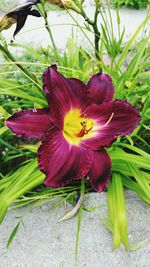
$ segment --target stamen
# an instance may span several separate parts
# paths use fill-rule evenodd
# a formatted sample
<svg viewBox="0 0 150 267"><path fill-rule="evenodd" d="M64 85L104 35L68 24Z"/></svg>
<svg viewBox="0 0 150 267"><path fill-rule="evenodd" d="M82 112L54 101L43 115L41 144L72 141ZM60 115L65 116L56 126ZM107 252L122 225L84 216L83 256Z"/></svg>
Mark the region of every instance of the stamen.
<svg viewBox="0 0 150 267"><path fill-rule="evenodd" d="M81 122L80 123L82 127L81 131L76 134L77 137L83 137L83 136L88 134L91 130L93 127L93 122L91 122L91 126L88 130L87 127L88 120L87 122L87 115L85 113L84 117L86 120L85 120Z"/></svg>
<svg viewBox="0 0 150 267"><path fill-rule="evenodd" d="M110 117L106 123L105 123L103 127L107 126L110 122L112 119L114 115L114 113L112 113Z"/></svg>
<svg viewBox="0 0 150 267"><path fill-rule="evenodd" d="M85 129L85 134L88 134L92 129L94 124L93 123L92 121L91 123L91 127L89 129Z"/></svg>

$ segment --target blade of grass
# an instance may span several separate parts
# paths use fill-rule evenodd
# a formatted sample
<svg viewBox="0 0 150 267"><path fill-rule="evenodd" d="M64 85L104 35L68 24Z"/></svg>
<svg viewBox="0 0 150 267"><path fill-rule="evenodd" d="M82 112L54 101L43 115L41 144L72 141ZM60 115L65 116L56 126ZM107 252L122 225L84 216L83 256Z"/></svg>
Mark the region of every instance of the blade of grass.
<svg viewBox="0 0 150 267"><path fill-rule="evenodd" d="M79 209L78 216L78 224L76 236L76 242L75 257L75 263L77 264L78 251L79 243L79 237L81 226L82 219L83 207L83 201ZM83 199L84 202L85 183L84 179L82 179L81 182L81 189L80 193Z"/></svg>
<svg viewBox="0 0 150 267"><path fill-rule="evenodd" d="M20 225L22 221L22 219L21 219L14 228L10 235L6 245L7 250L8 249L13 240L17 233Z"/></svg>

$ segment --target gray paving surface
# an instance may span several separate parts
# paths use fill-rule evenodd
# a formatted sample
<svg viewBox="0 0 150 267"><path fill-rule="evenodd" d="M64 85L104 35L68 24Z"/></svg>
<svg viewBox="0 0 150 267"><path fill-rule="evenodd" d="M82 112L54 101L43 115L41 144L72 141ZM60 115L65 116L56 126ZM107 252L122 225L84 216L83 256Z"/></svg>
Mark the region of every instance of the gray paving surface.
<svg viewBox="0 0 150 267"><path fill-rule="evenodd" d="M55 213L51 213L51 205L46 205L44 206L34 208L30 213L28 208L24 208L13 211L9 211L0 229L0 267L74 267L75 251L75 239L77 227L77 217L65 222L58 223L58 219L64 215L64 207L59 208ZM92 213L84 212L81 228L79 243L78 267L150 267L150 219L149 206L145 204L131 192L127 192L126 197L128 216L130 243L134 244L147 238L148 242L144 244L141 248L134 252L127 251L122 247L114 251L112 245L112 237L96 211ZM104 205L101 209L105 215L107 211L106 198L105 193L100 194L96 193L92 193L86 201L86 206L90 207L92 205ZM25 228L21 227L8 251L5 247L10 233L17 222L16 216L23 216Z"/></svg>

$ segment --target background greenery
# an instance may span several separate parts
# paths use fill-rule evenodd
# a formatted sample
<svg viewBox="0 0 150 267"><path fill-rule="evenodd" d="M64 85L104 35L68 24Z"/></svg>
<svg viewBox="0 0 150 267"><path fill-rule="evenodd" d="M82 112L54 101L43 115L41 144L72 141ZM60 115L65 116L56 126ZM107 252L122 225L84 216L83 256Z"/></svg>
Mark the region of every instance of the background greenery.
<svg viewBox="0 0 150 267"><path fill-rule="evenodd" d="M120 6L124 6L122 5L129 7L135 8L138 9L143 8L149 5L150 3L150 1L148 0L112 0L112 2L115 7Z"/></svg>

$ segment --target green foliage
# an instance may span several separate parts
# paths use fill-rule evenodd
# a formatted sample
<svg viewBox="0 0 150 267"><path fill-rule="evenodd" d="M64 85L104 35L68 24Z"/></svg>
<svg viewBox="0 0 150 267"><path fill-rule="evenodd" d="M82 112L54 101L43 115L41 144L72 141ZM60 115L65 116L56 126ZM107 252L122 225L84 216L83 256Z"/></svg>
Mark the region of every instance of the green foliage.
<svg viewBox="0 0 150 267"><path fill-rule="evenodd" d="M146 7L150 2L148 1L150 0L112 0L112 4L116 7L122 6L123 5L129 7L135 8L138 9Z"/></svg>
<svg viewBox="0 0 150 267"><path fill-rule="evenodd" d="M114 238L114 248L118 248L119 247L121 243L123 243L125 247L131 250L135 250L145 243L146 239L142 242L141 242L135 246L131 246L129 242L128 235L127 218L126 214L126 210L124 194L122 179L120 174L114 172L114 173L107 192L108 208L109 223L111 231L113 232Z"/></svg>

